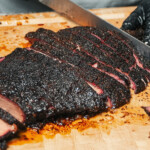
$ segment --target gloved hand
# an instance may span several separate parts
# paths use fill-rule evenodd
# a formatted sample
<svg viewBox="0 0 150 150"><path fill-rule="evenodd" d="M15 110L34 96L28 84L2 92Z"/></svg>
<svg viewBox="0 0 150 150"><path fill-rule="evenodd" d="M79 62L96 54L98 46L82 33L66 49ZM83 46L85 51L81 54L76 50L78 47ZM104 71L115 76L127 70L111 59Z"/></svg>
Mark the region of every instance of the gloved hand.
<svg viewBox="0 0 150 150"><path fill-rule="evenodd" d="M133 11L129 17L124 21L121 28L124 30L135 30L141 27L144 29L144 33L143 42L148 45L150 45L150 0L142 0L142 1L135 10L136 11Z"/></svg>

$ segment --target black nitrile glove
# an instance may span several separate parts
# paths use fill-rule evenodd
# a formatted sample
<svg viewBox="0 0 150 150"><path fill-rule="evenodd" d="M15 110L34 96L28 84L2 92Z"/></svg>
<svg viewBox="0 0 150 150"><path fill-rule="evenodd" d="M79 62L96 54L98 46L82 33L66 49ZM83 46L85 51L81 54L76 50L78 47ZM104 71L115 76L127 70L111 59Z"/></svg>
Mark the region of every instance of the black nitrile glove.
<svg viewBox="0 0 150 150"><path fill-rule="evenodd" d="M133 11L129 17L124 21L122 27L120 27L124 30L135 30L139 28L143 28L144 29L143 42L148 45L150 45L150 0L142 0L142 1L135 10L136 11Z"/></svg>

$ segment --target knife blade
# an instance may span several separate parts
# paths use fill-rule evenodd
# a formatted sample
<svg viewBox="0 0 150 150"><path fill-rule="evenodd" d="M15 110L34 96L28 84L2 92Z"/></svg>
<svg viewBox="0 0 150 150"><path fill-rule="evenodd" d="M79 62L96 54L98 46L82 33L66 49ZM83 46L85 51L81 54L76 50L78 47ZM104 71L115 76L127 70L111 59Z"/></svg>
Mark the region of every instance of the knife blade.
<svg viewBox="0 0 150 150"><path fill-rule="evenodd" d="M140 54L149 59L150 59L150 46L146 45L142 42L130 35L124 31L118 28L117 28L106 21L95 15L89 11L81 7L74 3L69 0L38 0L42 3L46 5L54 10L59 13L69 18L78 24L84 26L92 26L100 28L103 30L103 29L112 30L122 35L131 41L134 46L134 47Z"/></svg>

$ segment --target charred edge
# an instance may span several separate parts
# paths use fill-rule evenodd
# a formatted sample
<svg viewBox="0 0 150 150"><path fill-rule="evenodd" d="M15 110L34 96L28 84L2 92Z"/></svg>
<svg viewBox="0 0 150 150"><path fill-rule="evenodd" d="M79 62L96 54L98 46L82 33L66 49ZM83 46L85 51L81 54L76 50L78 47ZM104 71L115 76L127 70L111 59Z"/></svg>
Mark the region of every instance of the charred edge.
<svg viewBox="0 0 150 150"><path fill-rule="evenodd" d="M2 141L6 139L13 134L11 133L13 132L9 131L8 132L2 135L0 135L0 141Z"/></svg>
<svg viewBox="0 0 150 150"><path fill-rule="evenodd" d="M25 129L25 125L20 122L6 111L0 108L0 119L1 119L10 124L11 125L15 124L21 129Z"/></svg>
<svg viewBox="0 0 150 150"><path fill-rule="evenodd" d="M25 115L23 111L21 109L18 104L14 102L2 95L0 95L0 108L1 108L6 111L7 111L15 118L19 121L21 122L19 123L24 123L25 121Z"/></svg>

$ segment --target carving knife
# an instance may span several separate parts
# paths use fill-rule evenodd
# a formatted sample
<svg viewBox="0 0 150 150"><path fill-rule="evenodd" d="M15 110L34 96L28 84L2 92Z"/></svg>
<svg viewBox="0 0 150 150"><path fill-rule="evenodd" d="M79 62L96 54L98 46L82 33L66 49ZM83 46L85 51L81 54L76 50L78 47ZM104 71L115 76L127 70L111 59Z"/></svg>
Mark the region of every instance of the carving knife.
<svg viewBox="0 0 150 150"><path fill-rule="evenodd" d="M140 54L149 59L150 59L150 46L145 45L145 44L127 33L122 30L118 28L117 28L106 21L95 15L89 11L81 7L69 0L38 0L42 3L46 5L54 10L59 13L69 18L73 21L80 25L85 26L92 26L97 27L101 29L106 29L115 31L120 34L124 36L133 43L134 47Z"/></svg>

